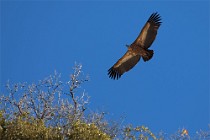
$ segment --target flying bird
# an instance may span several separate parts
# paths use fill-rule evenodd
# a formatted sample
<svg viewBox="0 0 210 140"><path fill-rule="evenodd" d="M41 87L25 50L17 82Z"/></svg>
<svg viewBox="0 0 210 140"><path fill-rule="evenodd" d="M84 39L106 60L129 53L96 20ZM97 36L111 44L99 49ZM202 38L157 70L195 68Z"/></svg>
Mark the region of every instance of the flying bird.
<svg viewBox="0 0 210 140"><path fill-rule="evenodd" d="M148 49L151 45L155 39L157 34L157 31L161 24L161 18L160 16L157 12L152 14L151 15L144 26L140 33L136 39L131 45L127 46L128 48L127 52L108 70L108 74L110 78L114 79L118 79L126 72L133 68L139 61L141 57L143 58L144 62L145 62L151 59L153 55L153 50L150 50Z"/></svg>

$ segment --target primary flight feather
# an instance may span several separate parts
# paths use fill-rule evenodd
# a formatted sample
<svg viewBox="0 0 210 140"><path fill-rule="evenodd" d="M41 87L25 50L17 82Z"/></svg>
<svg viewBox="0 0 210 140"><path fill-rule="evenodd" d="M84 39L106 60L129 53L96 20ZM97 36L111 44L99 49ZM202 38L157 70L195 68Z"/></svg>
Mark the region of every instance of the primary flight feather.
<svg viewBox="0 0 210 140"><path fill-rule="evenodd" d="M145 62L151 59L153 55L153 50L150 50L148 49L151 45L155 39L157 34L157 31L161 24L161 19L160 15L156 12L151 15L141 31L139 35L133 43L129 46L127 51L112 67L108 70L108 74L110 78L115 79L119 79L123 73L127 72L128 71L134 67L137 64L141 57L142 57Z"/></svg>

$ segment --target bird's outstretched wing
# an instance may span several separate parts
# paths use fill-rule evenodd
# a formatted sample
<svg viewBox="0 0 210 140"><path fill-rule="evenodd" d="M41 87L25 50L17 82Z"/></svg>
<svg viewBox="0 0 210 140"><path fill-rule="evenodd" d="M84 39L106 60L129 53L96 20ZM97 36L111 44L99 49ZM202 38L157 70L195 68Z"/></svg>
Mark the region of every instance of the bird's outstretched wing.
<svg viewBox="0 0 210 140"><path fill-rule="evenodd" d="M161 18L159 14L157 13L158 12L154 13L150 16L148 20L144 26L136 40L135 39L134 44L138 45L146 49L149 48L155 39L157 34L157 31L162 22L161 23Z"/></svg>
<svg viewBox="0 0 210 140"><path fill-rule="evenodd" d="M108 73L109 77L113 79L117 79L120 78L123 73L128 71L134 67L138 62L139 61L141 56L129 50L123 55L124 56L120 58L108 71Z"/></svg>

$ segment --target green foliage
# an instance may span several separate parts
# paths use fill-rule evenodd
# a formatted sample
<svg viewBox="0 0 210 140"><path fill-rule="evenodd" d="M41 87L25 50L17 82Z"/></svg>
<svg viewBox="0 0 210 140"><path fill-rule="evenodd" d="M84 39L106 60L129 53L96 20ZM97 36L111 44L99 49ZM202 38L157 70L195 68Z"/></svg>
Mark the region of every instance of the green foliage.
<svg viewBox="0 0 210 140"><path fill-rule="evenodd" d="M1 133L1 137L0 139L8 140L27 139L34 140L38 139L47 140L53 139L51 140L59 140L61 139L61 135L58 129L52 128L47 128L44 123L43 120L25 120L25 117L18 116L16 119L4 122L4 125L1 124L1 128L2 126L4 130Z"/></svg>
<svg viewBox="0 0 210 140"><path fill-rule="evenodd" d="M25 139L36 140L61 140L65 139L74 140L111 140L110 136L98 129L98 127L94 124L90 124L84 123L79 120L71 124L71 128L70 128L64 133L63 134L60 127L46 127L43 120L25 120L25 117L18 117L18 118L12 121L2 122L1 127L1 128L5 128L0 131L0 139L9 140ZM3 119L2 116L1 119Z"/></svg>
<svg viewBox="0 0 210 140"><path fill-rule="evenodd" d="M47 77L43 80L41 80L37 83L30 84L24 83L20 83L12 84L8 82L5 87L6 89L4 95L0 97L0 107L2 111L0 114L0 139L7 140L25 139L44 140L64 140L68 139L75 140L110 140L111 136L109 135L109 131L104 130L110 130L108 125L103 125L103 118L93 118L100 115L96 114L92 114L93 119L86 118L85 115L86 106L89 102L89 98L84 91L79 93L81 85L89 79L82 77L81 65L75 65L73 74L71 74L69 81L64 84L60 80L60 75L55 72L55 75Z"/></svg>
<svg viewBox="0 0 210 140"><path fill-rule="evenodd" d="M127 126L124 130L124 139L130 139L134 140L138 139L143 140L147 140L151 138L155 140L157 140L156 136L152 133L148 127L143 126L133 127L130 125L131 126Z"/></svg>
<svg viewBox="0 0 210 140"><path fill-rule="evenodd" d="M72 126L72 128L68 134L68 138L72 140L111 140L110 136L98 129L98 128L95 124L91 123L91 124L84 123L78 120L78 121L75 122Z"/></svg>
<svg viewBox="0 0 210 140"><path fill-rule="evenodd" d="M0 139L2 139L3 135L4 129L3 129L5 125L5 118L3 117L3 113L4 112L0 111Z"/></svg>
<svg viewBox="0 0 210 140"><path fill-rule="evenodd" d="M122 125L122 122L108 121L104 118L106 113L102 112L103 113L87 112L86 110L89 103L89 98L83 90L81 93L81 85L89 79L82 77L81 65L75 65L73 74L70 75L70 80L67 82L61 82L60 77L57 73L42 80L35 84L19 83L15 84L7 83L5 87L6 89L4 94L0 98L0 140L23 140L27 139L34 140L112 140L110 139L120 140L181 140L200 139L205 140L210 139L210 130L206 131L201 130L197 132L195 137L190 137L186 129L178 130L178 132L172 135L170 135L163 133L154 134L147 126L138 126L134 127L131 125L126 126Z"/></svg>

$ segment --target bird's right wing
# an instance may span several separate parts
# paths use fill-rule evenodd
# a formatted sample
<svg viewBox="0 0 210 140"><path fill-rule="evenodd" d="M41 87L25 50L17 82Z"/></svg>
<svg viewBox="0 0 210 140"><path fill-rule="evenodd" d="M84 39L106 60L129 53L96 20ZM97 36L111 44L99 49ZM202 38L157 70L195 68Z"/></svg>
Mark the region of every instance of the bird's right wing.
<svg viewBox="0 0 210 140"><path fill-rule="evenodd" d="M113 79L117 79L121 77L122 74L128 71L134 67L138 62L139 61L141 56L129 50L123 55L124 56L120 58L108 71L108 73L109 77Z"/></svg>
<svg viewBox="0 0 210 140"><path fill-rule="evenodd" d="M155 39L157 34L157 31L160 26L162 22L161 23L161 18L159 14L157 13L153 13L149 18L145 25L144 26L136 40L135 39L134 44L141 46L146 49L148 49L151 45Z"/></svg>

